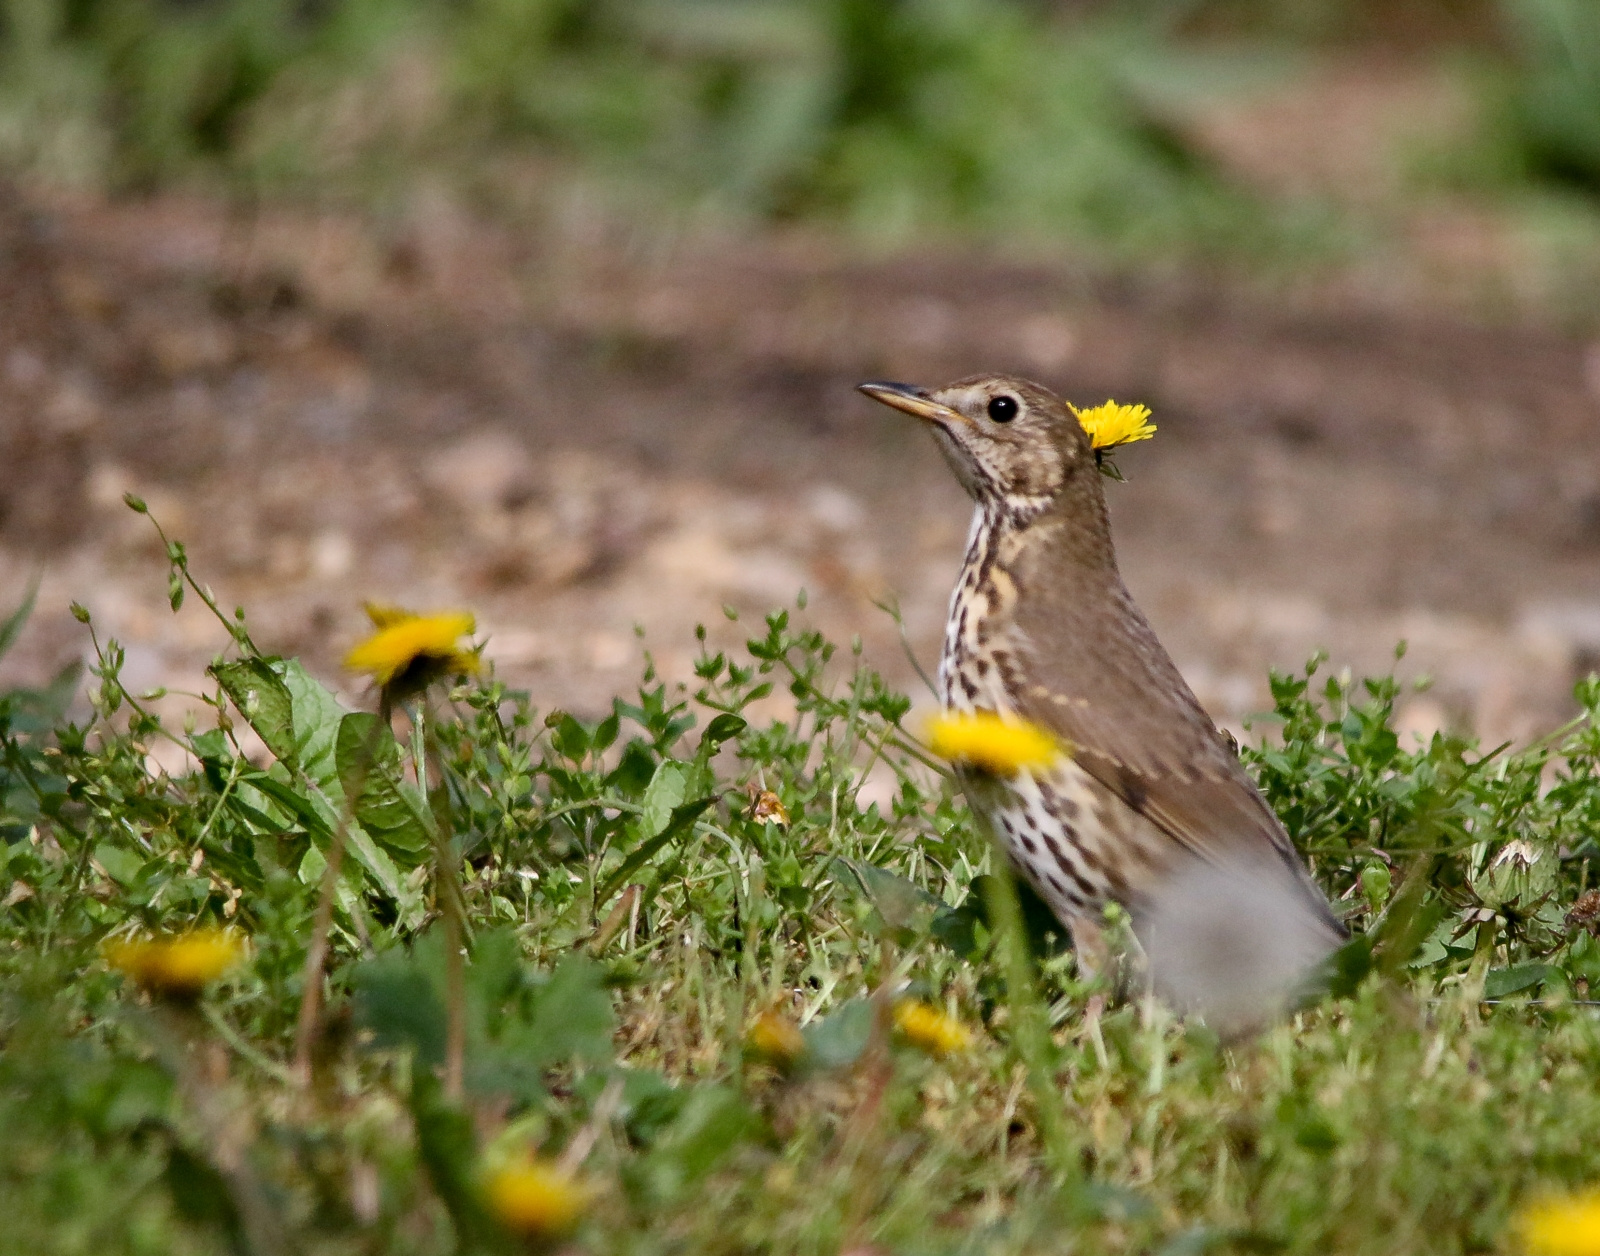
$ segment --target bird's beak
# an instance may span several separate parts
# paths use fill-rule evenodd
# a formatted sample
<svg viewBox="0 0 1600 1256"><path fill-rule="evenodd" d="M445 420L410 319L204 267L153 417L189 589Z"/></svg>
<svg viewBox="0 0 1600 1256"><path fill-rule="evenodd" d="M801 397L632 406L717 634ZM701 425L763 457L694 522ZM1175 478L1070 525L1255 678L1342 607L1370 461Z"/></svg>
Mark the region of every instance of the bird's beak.
<svg viewBox="0 0 1600 1256"><path fill-rule="evenodd" d="M857 385L858 391L882 403L927 421L941 423L960 421L962 416L952 409L933 400L926 391L906 384L888 381L872 381Z"/></svg>

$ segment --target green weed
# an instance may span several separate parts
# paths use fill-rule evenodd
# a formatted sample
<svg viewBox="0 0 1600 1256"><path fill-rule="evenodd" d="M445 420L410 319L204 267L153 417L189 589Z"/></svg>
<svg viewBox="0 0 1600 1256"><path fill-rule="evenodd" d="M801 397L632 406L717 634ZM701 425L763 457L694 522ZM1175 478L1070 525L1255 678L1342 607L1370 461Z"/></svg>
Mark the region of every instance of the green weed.
<svg viewBox="0 0 1600 1256"><path fill-rule="evenodd" d="M447 1252L547 1243L626 1252L1460 1252L1494 1250L1521 1198L1600 1178L1600 1024L1587 993L1600 974L1594 881L1600 680L1578 686L1579 718L1532 748L1484 753L1463 737L1405 747L1392 728L1395 682L1274 676L1273 734L1246 755L1355 934L1304 1009L1255 1040L1230 1044L1140 998L1119 1002L1081 976L1048 921L1033 920L1031 952L996 953L990 856L949 784L902 724L910 704L852 655L775 611L737 654L702 650L693 688L669 687L647 666L638 690L597 720L537 710L487 672L398 698L398 741L369 712L348 710L298 662L259 653L242 613L224 614L169 542L172 601L201 596L228 627L234 648L212 666L207 720L170 730L122 683L117 643L99 642L87 720L64 720L69 684L0 701L5 905L0 922L0 1180L7 1250ZM245 958L198 1000L141 988L107 963L108 941L222 925L247 942ZM574 1232L514 1222L504 1202L513 1188L541 1203L579 1213ZM908 997L969 1033L895 1030L895 1005ZM323 998L303 1072L295 1052L308 974ZM192 766L164 774L146 752L157 737L177 740ZM327 964L306 964L320 901L328 909ZM459 1033L459 1093L451 1091L452 1033Z"/></svg>

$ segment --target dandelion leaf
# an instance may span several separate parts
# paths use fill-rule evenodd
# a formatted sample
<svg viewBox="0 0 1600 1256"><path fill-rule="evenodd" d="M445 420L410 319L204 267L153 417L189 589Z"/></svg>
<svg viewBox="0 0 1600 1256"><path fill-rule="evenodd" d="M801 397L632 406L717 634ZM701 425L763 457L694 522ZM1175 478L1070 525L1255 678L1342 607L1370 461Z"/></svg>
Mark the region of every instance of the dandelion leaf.
<svg viewBox="0 0 1600 1256"><path fill-rule="evenodd" d="M673 810L684 802L687 782L683 767L669 760L660 764L645 791L642 799L639 820L640 838L645 839L656 837L667 827Z"/></svg>
<svg viewBox="0 0 1600 1256"><path fill-rule="evenodd" d="M739 1095L725 1086L705 1085L692 1090L674 1121L660 1134L650 1152L633 1166L627 1177L635 1191L664 1204L684 1197L760 1127L757 1119Z"/></svg>
<svg viewBox="0 0 1600 1256"><path fill-rule="evenodd" d="M373 1045L381 1049L412 1048L418 1071L430 1069L444 1061L446 1021L443 1001L423 957L396 947L360 965L354 973L354 1005L357 1024L373 1033Z"/></svg>
<svg viewBox="0 0 1600 1256"><path fill-rule="evenodd" d="M380 727L377 717L364 711L347 714L340 720L335 745L335 763L341 792L352 800L352 814L367 834L402 866L415 866L425 858L430 848L430 820L424 803L402 778L400 747L389 730Z"/></svg>
<svg viewBox="0 0 1600 1256"><path fill-rule="evenodd" d="M897 941L905 943L929 932L942 904L939 899L907 879L864 861L840 858L834 861L836 870L842 872L841 881L858 887L875 909L878 918L876 932L890 931Z"/></svg>
<svg viewBox="0 0 1600 1256"><path fill-rule="evenodd" d="M855 1063L865 1049L871 1034L874 1012L871 1002L863 997L845 1002L825 1017L813 1022L803 1030L807 1057L820 1068L843 1068Z"/></svg>
<svg viewBox="0 0 1600 1256"><path fill-rule="evenodd" d="M1486 976L1483 991L1485 998L1496 999L1525 991L1531 994L1540 986L1558 974L1558 969L1551 965L1543 963L1528 963L1490 970Z"/></svg>
<svg viewBox="0 0 1600 1256"><path fill-rule="evenodd" d="M563 959L538 988L527 1029L527 1046L549 1065L575 1058L593 1063L610 1059L615 1021L610 996L604 988L602 967L584 955L572 954Z"/></svg>
<svg viewBox="0 0 1600 1256"><path fill-rule="evenodd" d="M169 1149L167 1162L163 1176L168 1193L179 1215L192 1223L216 1225L225 1231L236 1244L243 1227L226 1182L216 1168L178 1143L174 1143Z"/></svg>
<svg viewBox="0 0 1600 1256"><path fill-rule="evenodd" d="M337 782L336 751L339 727L346 712L331 692L305 670L296 659L283 661L283 682L292 698L292 727L298 764L308 775L326 790Z"/></svg>
<svg viewBox="0 0 1600 1256"><path fill-rule="evenodd" d="M432 1184L456 1228L462 1250L481 1250L498 1237L483 1212L473 1168L476 1162L476 1136L471 1114L445 1100L439 1081L429 1070L414 1069L410 1107L420 1156Z"/></svg>
<svg viewBox="0 0 1600 1256"><path fill-rule="evenodd" d="M510 929L483 933L475 946L467 981L469 1016L468 1080L473 1091L529 1101L543 1093L545 1070L574 1060L592 1064L610 1064L615 1022L601 967L583 955L568 956L549 975L541 977L528 971L517 936Z"/></svg>
<svg viewBox="0 0 1600 1256"><path fill-rule="evenodd" d="M145 867L145 861L127 850L107 843L101 843L94 848L93 861L113 880L125 888L133 886L138 880Z"/></svg>
<svg viewBox="0 0 1600 1256"><path fill-rule="evenodd" d="M270 773L252 772L247 780L305 826L319 844L326 847L339 823L343 792L338 752L341 724L348 714L327 688L310 676L297 661L250 658L214 665L211 673L278 761L289 770L290 780ZM367 870L379 890L402 904L405 918L416 916L393 859L370 836L357 813L347 826L347 839L354 858ZM300 774L313 788L305 789L293 777ZM409 853L411 847L397 840L395 849Z"/></svg>
<svg viewBox="0 0 1600 1256"><path fill-rule="evenodd" d="M292 765L295 757L293 698L279 673L268 660L251 657L212 666L211 672L235 706L277 759Z"/></svg>

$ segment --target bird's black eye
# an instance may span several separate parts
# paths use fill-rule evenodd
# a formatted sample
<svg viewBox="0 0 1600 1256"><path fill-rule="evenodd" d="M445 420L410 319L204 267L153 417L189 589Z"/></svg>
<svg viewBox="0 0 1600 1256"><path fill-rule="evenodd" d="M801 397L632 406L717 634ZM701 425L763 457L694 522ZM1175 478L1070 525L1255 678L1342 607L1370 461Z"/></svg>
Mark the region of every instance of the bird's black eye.
<svg viewBox="0 0 1600 1256"><path fill-rule="evenodd" d="M1016 398L1009 395L999 395L990 400L987 407L987 414L993 421L1003 423L1013 420L1019 412L1019 404Z"/></svg>

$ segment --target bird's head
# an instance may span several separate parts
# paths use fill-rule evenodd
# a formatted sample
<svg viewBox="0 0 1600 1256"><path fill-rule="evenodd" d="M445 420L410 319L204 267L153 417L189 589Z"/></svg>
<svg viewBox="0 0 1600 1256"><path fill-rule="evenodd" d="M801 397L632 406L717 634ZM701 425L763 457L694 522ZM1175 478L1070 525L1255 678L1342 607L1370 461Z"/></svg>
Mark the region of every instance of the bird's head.
<svg viewBox="0 0 1600 1256"><path fill-rule="evenodd" d="M982 506L1019 502L1045 503L1054 500L1075 483L1098 498L1096 458L1087 432L1062 400L1038 384L1014 377L972 376L931 391L893 382L868 382L857 387L868 396L926 421L948 463L967 492Z"/></svg>

